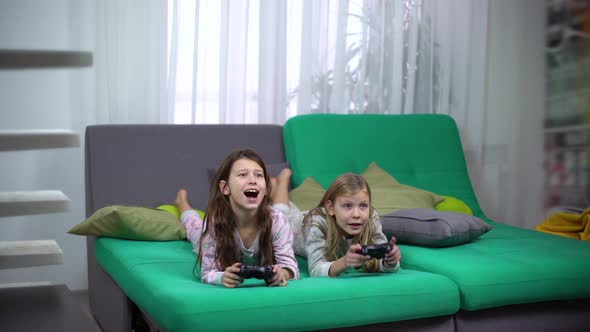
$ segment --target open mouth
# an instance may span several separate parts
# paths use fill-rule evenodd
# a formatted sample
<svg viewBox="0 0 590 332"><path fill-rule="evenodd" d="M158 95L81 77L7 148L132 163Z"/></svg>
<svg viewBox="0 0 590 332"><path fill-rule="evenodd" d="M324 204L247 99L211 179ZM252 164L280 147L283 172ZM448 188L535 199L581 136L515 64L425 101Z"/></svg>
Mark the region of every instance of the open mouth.
<svg viewBox="0 0 590 332"><path fill-rule="evenodd" d="M348 225L350 226L350 227L354 229L357 229L363 226L362 225L361 223L352 223Z"/></svg>
<svg viewBox="0 0 590 332"><path fill-rule="evenodd" d="M244 194L247 198L251 198L254 199L258 197L259 191L255 189L249 189L245 191Z"/></svg>

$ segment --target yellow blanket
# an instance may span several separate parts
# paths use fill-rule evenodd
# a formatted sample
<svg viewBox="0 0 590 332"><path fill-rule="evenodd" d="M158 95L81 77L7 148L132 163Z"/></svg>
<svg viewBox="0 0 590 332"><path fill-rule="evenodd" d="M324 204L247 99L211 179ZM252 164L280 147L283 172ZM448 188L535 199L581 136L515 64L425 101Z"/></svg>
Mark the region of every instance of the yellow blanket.
<svg viewBox="0 0 590 332"><path fill-rule="evenodd" d="M580 214L564 212L555 213L551 215L540 224L534 227L536 230L556 235L582 240L586 241L590 241L590 207Z"/></svg>

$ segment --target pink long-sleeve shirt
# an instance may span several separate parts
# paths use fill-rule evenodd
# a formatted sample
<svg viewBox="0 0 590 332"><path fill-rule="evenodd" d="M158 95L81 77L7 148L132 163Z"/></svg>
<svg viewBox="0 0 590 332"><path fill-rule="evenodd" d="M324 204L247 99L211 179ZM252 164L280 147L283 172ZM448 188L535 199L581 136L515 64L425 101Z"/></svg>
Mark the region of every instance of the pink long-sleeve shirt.
<svg viewBox="0 0 590 332"><path fill-rule="evenodd" d="M277 265L292 271L295 279L299 279L299 271L293 249L293 233L289 223L285 214L277 209L271 207L272 227L272 241L274 256ZM219 263L215 261L216 238L210 231L203 239L201 269L201 279L203 283L208 283L222 285L221 278L224 271L220 268ZM187 238L192 244L194 252L198 254L199 244L203 230L204 222L196 212L192 210L183 212L180 219L186 228ZM250 248L246 248L242 242L238 232L234 230L234 237L240 248L241 260L242 264L257 265L259 252L258 234Z"/></svg>

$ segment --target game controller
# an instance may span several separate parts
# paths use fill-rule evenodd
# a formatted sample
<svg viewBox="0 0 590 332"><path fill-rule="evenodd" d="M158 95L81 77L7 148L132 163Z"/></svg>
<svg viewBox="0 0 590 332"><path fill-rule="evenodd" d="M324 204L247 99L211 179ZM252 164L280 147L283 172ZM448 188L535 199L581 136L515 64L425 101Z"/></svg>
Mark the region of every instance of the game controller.
<svg viewBox="0 0 590 332"><path fill-rule="evenodd" d="M268 265L259 266L251 265L241 265L240 268L239 276L245 279L253 278L260 279L264 279L267 283L272 279L273 273L272 266Z"/></svg>
<svg viewBox="0 0 590 332"><path fill-rule="evenodd" d="M367 255L373 258L381 259L385 257L385 254L391 251L392 249L390 243L382 243L384 244L372 245L362 245L362 249L357 251L358 254Z"/></svg>

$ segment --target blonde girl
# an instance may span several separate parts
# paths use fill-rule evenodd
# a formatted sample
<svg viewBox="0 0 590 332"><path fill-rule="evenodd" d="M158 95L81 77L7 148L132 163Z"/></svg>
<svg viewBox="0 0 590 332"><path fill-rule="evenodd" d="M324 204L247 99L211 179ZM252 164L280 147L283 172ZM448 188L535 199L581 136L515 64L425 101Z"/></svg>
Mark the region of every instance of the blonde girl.
<svg viewBox="0 0 590 332"><path fill-rule="evenodd" d="M379 244L388 242L386 237L383 233L380 219L375 210L371 205L371 194L370 189L366 181L362 176L351 173L347 173L339 176L333 181L316 207L307 212L302 213L292 202L288 202L288 196L285 192L291 172L286 168L276 179L277 189L282 188L281 192L273 193L273 199L275 206L287 213L291 224L296 233L300 229L301 235L296 234L296 244L298 237L304 241L303 250L296 248L298 255L303 251L308 260L310 275L336 277L350 268L360 268L366 272L395 272L399 269L401 256L399 249L395 244L395 237L391 238L389 242L392 248L382 260L356 253L361 249L361 245Z"/></svg>

